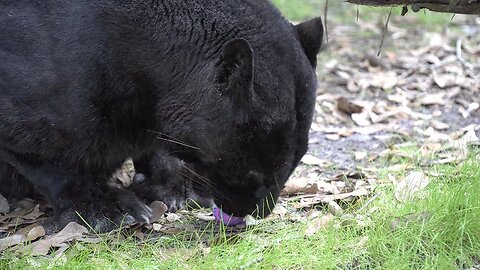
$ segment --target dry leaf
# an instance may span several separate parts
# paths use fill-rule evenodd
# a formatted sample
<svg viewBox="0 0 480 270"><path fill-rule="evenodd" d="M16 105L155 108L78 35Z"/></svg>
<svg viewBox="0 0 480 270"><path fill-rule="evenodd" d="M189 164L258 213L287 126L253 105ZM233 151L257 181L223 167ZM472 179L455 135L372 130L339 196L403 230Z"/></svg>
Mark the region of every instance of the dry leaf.
<svg viewBox="0 0 480 270"><path fill-rule="evenodd" d="M17 201L16 207L13 211L1 217L0 218L0 222L2 222L8 219L15 218L20 218L26 215L34 210L37 204L31 200L29 199L25 199L18 202Z"/></svg>
<svg viewBox="0 0 480 270"><path fill-rule="evenodd" d="M45 231L43 227L41 226L36 225L32 225L20 230L14 234L0 239L0 251L2 251L10 247L12 247L28 241L32 241L37 239L45 235Z"/></svg>
<svg viewBox="0 0 480 270"><path fill-rule="evenodd" d="M345 113L350 115L353 113L360 113L363 111L363 107L354 103L350 101L346 98L344 97L342 97L337 99L337 109Z"/></svg>
<svg viewBox="0 0 480 270"><path fill-rule="evenodd" d="M163 202L159 201L155 201L151 203L150 207L152 211L153 214L151 219L150 220L152 223L155 222L159 221L164 215L168 209L168 208Z"/></svg>
<svg viewBox="0 0 480 270"><path fill-rule="evenodd" d="M272 214L278 215L279 216L283 218L288 212L288 209L282 205L280 204L276 204L273 210L272 209Z"/></svg>
<svg viewBox="0 0 480 270"><path fill-rule="evenodd" d="M25 247L25 250L31 253L31 255L37 256L40 255L47 255L52 247L60 247L69 242L73 241L82 237L83 235L88 233L88 229L81 225L75 222L71 222L61 231L55 234L46 237L46 238L33 243Z"/></svg>
<svg viewBox="0 0 480 270"><path fill-rule="evenodd" d="M325 139L326 138L329 140L334 141L338 141L340 139L340 135L338 134L329 134L325 135Z"/></svg>
<svg viewBox="0 0 480 270"><path fill-rule="evenodd" d="M422 172L418 171L413 171L404 179L395 185L395 198L401 202L405 202L412 199L416 193L426 188L430 181L426 175Z"/></svg>
<svg viewBox="0 0 480 270"><path fill-rule="evenodd" d="M355 160L359 161L364 159L369 155L365 152L354 152L354 154Z"/></svg>
<svg viewBox="0 0 480 270"><path fill-rule="evenodd" d="M441 105L445 105L446 101L445 100L445 95L447 95L443 92L439 92L441 93L427 94L419 98L419 99L416 101L422 105L436 105L434 104Z"/></svg>
<svg viewBox="0 0 480 270"><path fill-rule="evenodd" d="M451 125L442 122L440 121L432 120L431 123L432 127L436 130L446 130L451 127L449 126Z"/></svg>
<svg viewBox="0 0 480 270"><path fill-rule="evenodd" d="M333 214L335 216L342 216L343 214L343 209L334 201L330 201L328 204L328 209L329 213Z"/></svg>
<svg viewBox="0 0 480 270"><path fill-rule="evenodd" d="M305 233L306 236L312 236L322 229L325 228L331 224L334 219L334 215L330 213L329 213L314 219L310 221L308 221L307 226Z"/></svg>
<svg viewBox="0 0 480 270"><path fill-rule="evenodd" d="M153 223L152 226L152 230L157 232L161 231L163 227L162 225L157 223Z"/></svg>
<svg viewBox="0 0 480 270"><path fill-rule="evenodd" d="M175 213L166 213L166 220L170 222L173 222L181 220L181 216Z"/></svg>
<svg viewBox="0 0 480 270"><path fill-rule="evenodd" d="M8 248L19 244L23 242L25 239L24 235L20 234L13 234L15 235L8 236L0 239L0 251L2 251Z"/></svg>
<svg viewBox="0 0 480 270"><path fill-rule="evenodd" d="M355 113L351 114L351 117L354 122L359 126L367 126L371 125L371 122L368 120L370 117L367 111L362 113Z"/></svg>
<svg viewBox="0 0 480 270"><path fill-rule="evenodd" d="M327 203L334 200L345 200L349 199L368 195L370 192L364 187L362 187L357 190L355 190L352 192L332 195L318 194L313 197L303 197L300 202L295 205L295 208L301 208L310 207L317 204L322 203Z"/></svg>
<svg viewBox="0 0 480 270"><path fill-rule="evenodd" d="M474 130L478 127L475 125L469 125L469 126L463 129L462 132L463 134L459 138L452 142L448 145L448 149L449 148L459 149L466 150L469 143L479 142L480 140L476 135L476 131Z"/></svg>
<svg viewBox="0 0 480 270"><path fill-rule="evenodd" d="M340 192L337 187L331 183L328 183L324 181L317 181L316 183L318 191L318 193L329 194L339 194Z"/></svg>
<svg viewBox="0 0 480 270"><path fill-rule="evenodd" d="M325 161L318 158L314 156L310 155L307 154L302 157L301 162L307 165L311 165L312 166L317 165L321 165L326 163Z"/></svg>
<svg viewBox="0 0 480 270"><path fill-rule="evenodd" d="M26 239L28 241L32 241L44 236L45 236L45 229L42 227L44 226L36 226L30 230L27 234Z"/></svg>
<svg viewBox="0 0 480 270"><path fill-rule="evenodd" d="M316 179L312 178L302 177L298 177L296 178L292 178L288 181L287 182L284 189L282 190L281 195L285 196L286 195L293 195L302 193L305 194L316 194L319 189L316 183Z"/></svg>

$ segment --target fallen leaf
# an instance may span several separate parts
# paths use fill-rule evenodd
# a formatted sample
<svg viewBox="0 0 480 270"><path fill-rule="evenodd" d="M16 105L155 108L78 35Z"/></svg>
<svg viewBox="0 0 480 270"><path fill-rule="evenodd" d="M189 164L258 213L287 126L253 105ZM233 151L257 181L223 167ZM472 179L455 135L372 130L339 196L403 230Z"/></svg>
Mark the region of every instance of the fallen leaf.
<svg viewBox="0 0 480 270"><path fill-rule="evenodd" d="M365 152L354 152L354 156L355 160L359 161L364 159L369 155Z"/></svg>
<svg viewBox="0 0 480 270"><path fill-rule="evenodd" d="M427 187L430 181L426 175L423 172L417 171L412 172L405 178L395 185L395 197L398 201L402 202L406 202L414 197L415 194Z"/></svg>
<svg viewBox="0 0 480 270"><path fill-rule="evenodd" d="M262 220L261 219L257 219L250 215L247 215L245 218L245 224L248 226L255 226L261 224Z"/></svg>
<svg viewBox="0 0 480 270"><path fill-rule="evenodd" d="M316 182L318 180L314 179L305 177L298 177L296 178L292 178L285 184L285 188L282 190L281 195L285 196L286 195L293 195L301 193L306 194L316 194L319 189Z"/></svg>
<svg viewBox="0 0 480 270"><path fill-rule="evenodd" d="M157 232L161 231L163 227L162 225L157 223L153 223L152 226L152 230Z"/></svg>
<svg viewBox="0 0 480 270"><path fill-rule="evenodd" d="M351 114L351 117L354 122L359 126L367 126L371 125L371 122L368 120L370 117L367 111L362 113L355 113Z"/></svg>
<svg viewBox="0 0 480 270"><path fill-rule="evenodd" d="M164 215L168 209L168 208L163 202L159 201L155 201L151 203L150 207L152 211L152 218L150 219L152 223L155 222L159 221Z"/></svg>
<svg viewBox="0 0 480 270"><path fill-rule="evenodd" d="M282 205L280 204L276 204L273 210L272 209L272 214L278 215L279 216L283 218L288 212L288 209Z"/></svg>
<svg viewBox="0 0 480 270"><path fill-rule="evenodd" d="M14 234L0 239L0 251L2 251L10 247L12 247L28 241L32 241L37 239L45 235L45 231L43 227L41 226L36 225L32 225L18 231Z"/></svg>
<svg viewBox="0 0 480 270"><path fill-rule="evenodd" d="M326 138L329 140L334 141L338 141L340 139L340 135L336 134L329 134L325 135L325 139Z"/></svg>
<svg viewBox="0 0 480 270"><path fill-rule="evenodd" d="M5 220L13 218L20 218L26 215L31 212L35 209L37 204L31 200L29 199L25 199L18 202L17 203L15 209L11 212L1 217L0 218L0 222L2 222Z"/></svg>
<svg viewBox="0 0 480 270"><path fill-rule="evenodd" d="M426 94L421 97L417 99L417 102L422 105L443 105L446 103L445 98L445 92L439 92L441 93L427 94Z"/></svg>
<svg viewBox="0 0 480 270"><path fill-rule="evenodd" d="M322 194L317 194L313 197L305 195L306 196L298 196L301 197L301 201L295 205L295 208L299 209L300 208L310 207L317 204L322 203L327 203L334 200L345 200L349 199L368 195L370 192L364 187L362 187L352 192L339 194L328 195Z"/></svg>
<svg viewBox="0 0 480 270"><path fill-rule="evenodd" d="M44 226L36 226L30 230L27 234L26 239L28 241L33 241L41 237L45 236L45 229L42 227Z"/></svg>
<svg viewBox="0 0 480 270"><path fill-rule="evenodd" d="M329 213L333 214L335 216L342 216L343 214L343 210L335 201L332 201L328 202L328 209Z"/></svg>
<svg viewBox="0 0 480 270"><path fill-rule="evenodd" d="M312 236L322 229L327 227L331 224L334 219L335 218L333 214L329 213L326 214L320 217L314 219L310 221L308 221L305 233L306 236Z"/></svg>
<svg viewBox="0 0 480 270"><path fill-rule="evenodd" d="M341 97L337 99L337 109L345 113L350 115L353 113L360 113L363 111L363 107L352 102L346 98L345 97Z"/></svg>
<svg viewBox="0 0 480 270"><path fill-rule="evenodd" d="M310 166L319 165L325 164L325 161L318 158L312 155L307 155L309 154L302 156L301 162L307 165L312 165Z"/></svg>
<svg viewBox="0 0 480 270"><path fill-rule="evenodd" d="M183 231L182 228L181 228L174 226L162 226L159 230L164 233L169 234L177 234Z"/></svg>
<svg viewBox="0 0 480 270"><path fill-rule="evenodd" d="M460 131L463 133L460 137L449 144L447 148L461 149L466 150L469 143L479 142L480 140L476 135L476 131L475 130L477 126L475 125L470 125Z"/></svg>
<svg viewBox="0 0 480 270"><path fill-rule="evenodd" d="M318 191L318 193L329 194L339 194L340 192L337 187L334 184L325 182L326 181L317 181L316 183Z"/></svg>
<svg viewBox="0 0 480 270"><path fill-rule="evenodd" d="M43 255L47 255L52 247L60 247L67 243L75 240L82 237L83 235L88 233L88 229L81 225L74 222L70 222L65 228L59 232L55 234L48 236L44 239L35 242L25 247L25 251L29 252L33 256Z"/></svg>
<svg viewBox="0 0 480 270"><path fill-rule="evenodd" d="M173 222L181 220L181 216L175 213L166 213L166 220L170 222Z"/></svg>
<svg viewBox="0 0 480 270"><path fill-rule="evenodd" d="M436 130L446 130L451 127L449 126L451 125L442 122L440 121L432 120L431 123L432 127Z"/></svg>

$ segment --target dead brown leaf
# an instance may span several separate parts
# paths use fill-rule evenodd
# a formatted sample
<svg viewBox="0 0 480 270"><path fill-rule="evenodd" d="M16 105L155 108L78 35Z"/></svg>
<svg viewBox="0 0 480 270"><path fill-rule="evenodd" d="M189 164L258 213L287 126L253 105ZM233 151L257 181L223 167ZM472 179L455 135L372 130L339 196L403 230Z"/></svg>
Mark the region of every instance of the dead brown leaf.
<svg viewBox="0 0 480 270"><path fill-rule="evenodd" d="M35 240L45 235L45 231L43 227L41 226L36 225L32 225L18 231L14 234L0 239L0 251L2 251L6 249L26 242Z"/></svg>
<svg viewBox="0 0 480 270"><path fill-rule="evenodd" d="M363 111L363 107L359 105L358 105L344 97L341 97L337 99L337 109L345 113L350 115L353 113L360 113Z"/></svg>
<svg viewBox="0 0 480 270"><path fill-rule="evenodd" d="M364 187L362 187L358 189L348 193L330 195L320 194L318 194L312 197L313 196L306 196L306 194L303 198L302 197L300 202L295 205L295 208L299 209L300 208L312 207L314 205L321 203L327 203L333 200L345 200L364 196L368 195L370 192Z"/></svg>
<svg viewBox="0 0 480 270"><path fill-rule="evenodd" d="M299 177L295 178L291 178L286 184L284 189L282 190L281 195L284 196L300 194L315 194L319 190L316 179L304 177Z"/></svg>
<svg viewBox="0 0 480 270"><path fill-rule="evenodd" d="M430 182L429 178L422 172L418 171L412 172L405 178L395 185L395 197L398 201L402 202L406 202L414 198L415 194L422 190L426 188Z"/></svg>
<svg viewBox="0 0 480 270"><path fill-rule="evenodd" d="M24 251L29 252L32 256L46 255L49 253L52 247L61 247L68 243L83 237L84 235L88 233L88 229L81 225L74 222L70 222L64 229L57 233L46 237L46 238L35 242L27 246L25 246Z"/></svg>
<svg viewBox="0 0 480 270"><path fill-rule="evenodd" d="M307 227L305 231L305 235L308 236L312 236L321 230L327 227L331 224L335 217L333 214L329 213L326 214L320 217L315 218L307 223Z"/></svg>
<svg viewBox="0 0 480 270"><path fill-rule="evenodd" d="M151 203L150 207L153 213L152 218L150 219L152 223L155 222L159 221L165 214L168 209L168 208L163 202L159 201L155 201Z"/></svg>

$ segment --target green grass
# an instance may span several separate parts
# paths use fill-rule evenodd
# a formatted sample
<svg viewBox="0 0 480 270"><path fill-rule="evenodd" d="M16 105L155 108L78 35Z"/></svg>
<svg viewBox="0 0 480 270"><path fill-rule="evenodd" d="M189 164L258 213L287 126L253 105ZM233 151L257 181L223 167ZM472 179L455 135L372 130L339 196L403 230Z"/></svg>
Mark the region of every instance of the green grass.
<svg viewBox="0 0 480 270"><path fill-rule="evenodd" d="M282 12L285 16L292 20L303 20L310 17L320 16L323 12L324 1L314 0L294 0L296 1L288 0L271 0Z"/></svg>
<svg viewBox="0 0 480 270"><path fill-rule="evenodd" d="M244 267L248 269L460 269L472 266L480 260L480 161L473 156L460 167L452 166L436 166L425 172L438 176L431 176L432 181L423 197L406 204L399 203L394 199L392 185L384 185L375 191L382 194L361 213L357 210L365 201L354 203L349 211L363 216L364 222L347 222L339 218L335 219L332 225L321 229L314 236L305 237L305 229L310 221L295 223L280 220L266 222L234 237L228 237L224 234L215 235L208 230L163 237L140 246L132 237L117 242L114 237L107 238L105 243L94 244L78 243L66 252L65 256L60 258L19 256L12 252L5 253L0 261L0 269L156 269L238 269ZM427 212L430 219L410 221L405 216ZM390 225L393 220L397 220L399 224L393 230ZM372 209L378 209L372 213Z"/></svg>

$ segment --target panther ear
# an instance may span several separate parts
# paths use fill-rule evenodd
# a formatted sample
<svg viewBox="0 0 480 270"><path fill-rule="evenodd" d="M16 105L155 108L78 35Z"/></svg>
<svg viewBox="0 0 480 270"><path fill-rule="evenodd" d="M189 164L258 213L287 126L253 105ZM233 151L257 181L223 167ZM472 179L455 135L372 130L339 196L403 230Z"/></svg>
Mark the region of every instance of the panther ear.
<svg viewBox="0 0 480 270"><path fill-rule="evenodd" d="M242 106L251 99L253 90L253 66L254 62L253 55L253 50L249 42L244 39L235 39L226 43L223 48L220 62L220 66L217 75L217 82L219 87L219 91L224 95L230 98L234 103L236 105Z"/></svg>
<svg viewBox="0 0 480 270"><path fill-rule="evenodd" d="M324 31L323 30L322 18L318 17L313 19L299 24L294 27L298 35L299 40L307 57L310 62L312 66L316 67L316 58L319 51L322 45L323 35Z"/></svg>

